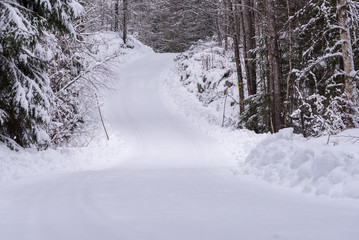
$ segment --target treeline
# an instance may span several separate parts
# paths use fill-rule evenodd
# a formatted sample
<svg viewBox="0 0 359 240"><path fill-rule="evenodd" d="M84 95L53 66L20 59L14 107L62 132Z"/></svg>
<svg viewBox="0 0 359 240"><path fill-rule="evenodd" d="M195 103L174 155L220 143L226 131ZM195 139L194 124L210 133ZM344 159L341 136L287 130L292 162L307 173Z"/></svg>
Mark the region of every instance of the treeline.
<svg viewBox="0 0 359 240"><path fill-rule="evenodd" d="M198 40L214 36L219 45L229 51L233 51L236 68L240 110L239 115L239 127L244 127L260 132L276 132L285 127L293 127L295 131L306 136L316 136L324 134L334 134L343 129L357 127L359 119L357 90L359 55L358 41L359 33L359 2L352 0L189 0L128 0L129 7L128 30L142 41L160 52L180 52L187 49ZM120 3L120 8L124 1L108 1L109 5ZM106 16L115 16L109 12Z"/></svg>
<svg viewBox="0 0 359 240"><path fill-rule="evenodd" d="M227 51L233 51L239 96L239 127L245 127L260 132L275 132L285 127L294 127L296 131L308 136L320 135L324 133L333 134L345 128L358 126L358 95L357 90L359 54L358 42L359 32L359 2L352 0L157 0L37 0L32 1L18 0L1 0L0 6L0 141L15 146L45 148L49 146L67 144L76 131L80 132L87 107L81 96L93 94L93 82L82 83L78 80L90 67L88 58L92 56L91 48L85 40L86 36L101 31L117 31L126 44L127 35L131 34L159 52L182 52L201 39L212 37ZM87 97L90 102L93 97Z"/></svg>
<svg viewBox="0 0 359 240"><path fill-rule="evenodd" d="M198 40L211 36L215 33L215 19L212 10L214 6L212 2L207 0L202 1L194 0L94 0L85 2L89 9L97 9L86 16L91 20L86 28L94 30L101 28L104 30L119 31L121 35L128 33L136 37L145 44L152 47L158 52L181 52L187 49Z"/></svg>
<svg viewBox="0 0 359 240"><path fill-rule="evenodd" d="M238 78L241 125L259 132L268 131L275 132L285 127L293 127L305 136L327 134L333 134L345 128L358 126L358 97L356 84L359 78L356 71L359 63L358 45L359 29L359 2L350 0L259 0L255 1L247 0L217 0L215 4L215 18L218 42L226 48L234 48Z"/></svg>

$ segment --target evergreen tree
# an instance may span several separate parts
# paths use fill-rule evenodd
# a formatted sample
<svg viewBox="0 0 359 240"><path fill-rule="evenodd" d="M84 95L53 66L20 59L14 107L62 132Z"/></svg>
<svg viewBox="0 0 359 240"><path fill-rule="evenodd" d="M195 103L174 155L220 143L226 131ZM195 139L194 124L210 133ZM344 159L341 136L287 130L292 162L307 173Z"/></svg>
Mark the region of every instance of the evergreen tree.
<svg viewBox="0 0 359 240"><path fill-rule="evenodd" d="M45 70L50 56L45 47L41 43L41 37L48 35L50 31L58 30L62 32L70 32L74 37L75 33L71 21L72 16L77 16L80 12L82 8L77 2L64 0L39 0L35 1L11 0L0 1L0 120L0 140L6 142L10 145L19 145L23 147L36 146L40 148L45 147L49 144L49 138L47 132L48 125L50 121L49 110L52 103L52 92L50 86L50 82Z"/></svg>
<svg viewBox="0 0 359 240"><path fill-rule="evenodd" d="M326 0L310 0L302 9L295 14L295 20L298 21L293 33L294 47L294 52L298 53L294 62L294 67L293 72L295 76L294 85L294 93L292 99L295 110L291 115L293 122L295 128L306 135L320 135L324 133L333 134L345 128L350 125L351 120L348 115L348 100L345 87L347 75L344 64L342 46L347 43L341 37L340 32L342 28L338 19L338 10L336 1ZM359 15L347 13L352 17L352 21L348 21L350 36L356 39L359 37L359 30L357 24ZM351 11L358 11L358 3L351 5ZM359 63L353 61L353 69L355 64Z"/></svg>

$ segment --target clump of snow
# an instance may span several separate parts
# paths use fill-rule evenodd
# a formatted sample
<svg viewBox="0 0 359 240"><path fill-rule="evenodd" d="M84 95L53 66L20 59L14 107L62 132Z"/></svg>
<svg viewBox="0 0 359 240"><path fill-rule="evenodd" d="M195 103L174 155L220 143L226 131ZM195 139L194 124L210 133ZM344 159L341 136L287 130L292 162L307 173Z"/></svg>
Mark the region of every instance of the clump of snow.
<svg viewBox="0 0 359 240"><path fill-rule="evenodd" d="M72 10L74 15L74 17L78 17L82 16L82 15L85 11L84 7L79 3L75 1L73 1L69 3L68 4Z"/></svg>

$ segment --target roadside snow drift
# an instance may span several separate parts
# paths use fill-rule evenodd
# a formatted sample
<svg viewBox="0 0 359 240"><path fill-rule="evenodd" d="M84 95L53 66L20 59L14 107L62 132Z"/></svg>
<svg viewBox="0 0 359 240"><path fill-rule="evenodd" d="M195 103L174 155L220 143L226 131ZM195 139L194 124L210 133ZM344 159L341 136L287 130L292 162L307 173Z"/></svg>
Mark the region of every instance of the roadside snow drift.
<svg viewBox="0 0 359 240"><path fill-rule="evenodd" d="M207 134L217 139L221 144L225 152L237 160L239 167L234 171L240 174L245 174L272 183L294 189L300 192L337 197L359 198L359 129L347 130L336 136L332 136L328 142L328 137L307 139L300 135L294 134L292 129L284 129L276 134L256 134L250 131L242 129L221 128L223 117L223 108L210 106L218 102L220 107L223 100L218 99L207 106L205 102L209 95L213 95L222 90L223 86L219 85L220 90L215 87L213 89L207 88L210 92L203 96L199 94L195 87L198 82L198 77L208 74L214 69L210 69L207 73L203 73L203 69L196 64L190 64L186 66L186 71L190 77L183 82L183 69L178 69L178 65L174 64L167 74L164 84L167 100L172 103L171 108L179 112ZM229 108L232 119L235 113L234 109ZM199 57L207 52L197 53Z"/></svg>
<svg viewBox="0 0 359 240"><path fill-rule="evenodd" d="M256 176L270 182L297 189L302 192L311 192L320 195L328 195L334 197L342 197L359 198L359 129L347 130L336 136L310 139L306 139L299 135L293 134L293 129L283 129L278 134L269 135L253 149L246 158L244 168L244 173Z"/></svg>

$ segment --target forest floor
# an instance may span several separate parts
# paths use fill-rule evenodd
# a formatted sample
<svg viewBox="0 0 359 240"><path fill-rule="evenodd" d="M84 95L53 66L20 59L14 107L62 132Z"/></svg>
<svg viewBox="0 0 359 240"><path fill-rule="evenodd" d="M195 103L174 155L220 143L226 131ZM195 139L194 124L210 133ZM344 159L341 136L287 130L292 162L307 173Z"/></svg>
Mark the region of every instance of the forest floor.
<svg viewBox="0 0 359 240"><path fill-rule="evenodd" d="M289 240L357 240L359 236L359 203L357 199L338 199L299 193L286 189L272 186L235 173L234 169L238 168L237 163L215 138L211 137L183 116L175 111L166 94L163 80L174 56L173 54L163 54L147 53L143 57L116 68L116 82L104 102L104 113L111 132L120 132L125 140L127 153L116 155L116 151L106 155L97 154L98 161L107 161L102 158L117 158L110 167L29 178L23 181L12 181L0 185L0 238L12 240L80 240L120 240L185 240L233 240L243 239L250 240L284 239Z"/></svg>

